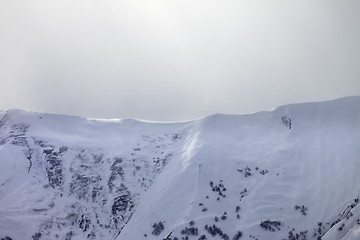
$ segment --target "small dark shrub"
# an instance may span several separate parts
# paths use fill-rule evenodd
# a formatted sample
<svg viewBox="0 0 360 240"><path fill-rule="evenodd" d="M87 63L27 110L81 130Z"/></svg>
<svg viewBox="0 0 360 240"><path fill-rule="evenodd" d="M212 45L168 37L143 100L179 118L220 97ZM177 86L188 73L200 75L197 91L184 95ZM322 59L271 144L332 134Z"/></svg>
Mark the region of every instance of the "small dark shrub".
<svg viewBox="0 0 360 240"><path fill-rule="evenodd" d="M300 206L299 205L295 205L295 209L297 210L301 210L299 211L303 214L301 215L306 215L306 211L308 210L304 205Z"/></svg>
<svg viewBox="0 0 360 240"><path fill-rule="evenodd" d="M280 230L280 226L282 226L282 223L279 221L273 221L267 220L265 221L261 221L260 225L263 229L267 230L272 231Z"/></svg>
<svg viewBox="0 0 360 240"><path fill-rule="evenodd" d="M159 223L154 223L152 227L153 227L153 229L152 234L156 236L159 236L160 234L164 229L164 225L160 220Z"/></svg>
<svg viewBox="0 0 360 240"><path fill-rule="evenodd" d="M344 223L342 224L341 225L338 229L340 231L342 231L345 225Z"/></svg>
<svg viewBox="0 0 360 240"><path fill-rule="evenodd" d="M243 235L241 231L239 231L233 238L233 240L239 240L242 236Z"/></svg>
<svg viewBox="0 0 360 240"><path fill-rule="evenodd" d="M293 233L293 231L290 231L288 236L288 240L304 240L308 239L306 237L307 231L303 231L299 233Z"/></svg>
<svg viewBox="0 0 360 240"><path fill-rule="evenodd" d="M198 235L198 228L196 227L192 227L188 228L186 227L185 229L181 230L181 234L186 235L194 235L194 236Z"/></svg>
<svg viewBox="0 0 360 240"><path fill-rule="evenodd" d="M37 233L36 233L32 236L33 240L39 240L41 238L42 234L39 232Z"/></svg>
<svg viewBox="0 0 360 240"><path fill-rule="evenodd" d="M6 238L1 238L1 240L11 240L13 239L7 236L4 237Z"/></svg>

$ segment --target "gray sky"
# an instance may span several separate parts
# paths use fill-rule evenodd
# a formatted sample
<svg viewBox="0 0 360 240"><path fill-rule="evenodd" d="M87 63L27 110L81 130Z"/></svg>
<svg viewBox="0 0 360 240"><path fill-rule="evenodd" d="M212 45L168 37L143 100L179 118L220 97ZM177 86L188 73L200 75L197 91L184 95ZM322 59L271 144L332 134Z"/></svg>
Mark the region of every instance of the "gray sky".
<svg viewBox="0 0 360 240"><path fill-rule="evenodd" d="M360 1L259 1L255 0L243 1L150 1L36 0L32 1L18 0L1 0L0 8L0 109L18 108L34 111L106 118L139 118L151 120L176 121L193 119L213 113L245 113L268 110L277 106L295 102L319 101L360 94Z"/></svg>

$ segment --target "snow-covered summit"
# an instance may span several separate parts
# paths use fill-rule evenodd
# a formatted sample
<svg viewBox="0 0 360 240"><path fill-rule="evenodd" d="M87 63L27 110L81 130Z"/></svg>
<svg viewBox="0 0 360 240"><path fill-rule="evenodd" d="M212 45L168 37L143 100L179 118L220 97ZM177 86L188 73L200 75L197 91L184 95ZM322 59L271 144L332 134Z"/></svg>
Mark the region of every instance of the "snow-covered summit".
<svg viewBox="0 0 360 240"><path fill-rule="evenodd" d="M360 239L360 184L360 96L355 96L324 102L285 105L272 111L241 115L216 114L192 121L179 123L159 123L136 120L102 120L11 110L0 111L0 238L23 239L116 239L121 240L154 239L291 239Z"/></svg>

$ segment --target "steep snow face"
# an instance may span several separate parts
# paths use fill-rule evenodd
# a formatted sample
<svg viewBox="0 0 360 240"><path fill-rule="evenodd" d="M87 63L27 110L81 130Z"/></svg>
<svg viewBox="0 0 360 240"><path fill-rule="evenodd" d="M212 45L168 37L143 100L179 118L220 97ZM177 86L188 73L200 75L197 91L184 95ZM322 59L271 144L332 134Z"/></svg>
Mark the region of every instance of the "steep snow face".
<svg viewBox="0 0 360 240"><path fill-rule="evenodd" d="M142 239L146 235L146 239L181 239L187 236L191 239L237 239L241 234L244 239L319 239L340 239L343 235L355 240L359 235L360 228L358 211L360 170L360 98L346 98L331 102L288 105L271 112L265 112L249 115L216 115L208 117L198 122L196 138L197 145L187 168L180 172L178 162L173 161L173 167L168 166L161 174L147 196L148 201L140 203L131 221L123 230L118 239ZM155 237L158 228L160 221L165 228Z"/></svg>
<svg viewBox="0 0 360 240"><path fill-rule="evenodd" d="M255 239L269 240L322 239L328 240L343 239L360 239L360 173L360 97L350 97L327 102L287 105L271 111L247 115L213 115L192 122L171 124L142 122L134 120L91 120L65 116L31 113L14 110L0 112L0 237L8 236L13 239L118 239L122 240L153 239Z"/></svg>
<svg viewBox="0 0 360 240"><path fill-rule="evenodd" d="M183 140L186 136L186 126L182 124L151 124L133 120L111 121L90 120L72 117L31 113L13 110L2 113L0 124L1 133L0 138L0 237L8 236L13 239L114 239L130 219L143 195L151 186L156 178L170 160L178 158Z"/></svg>

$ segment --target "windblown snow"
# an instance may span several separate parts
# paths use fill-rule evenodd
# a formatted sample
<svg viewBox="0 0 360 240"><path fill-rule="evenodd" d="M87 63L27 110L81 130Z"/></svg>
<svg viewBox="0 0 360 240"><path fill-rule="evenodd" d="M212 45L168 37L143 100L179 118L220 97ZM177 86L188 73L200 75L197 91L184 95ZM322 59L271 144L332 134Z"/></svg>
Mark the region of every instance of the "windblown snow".
<svg viewBox="0 0 360 240"><path fill-rule="evenodd" d="M122 120L105 120L36 113L18 110L0 111L0 240L106 239L127 240L152 239L185 240L226 239L273 240L355 240L360 238L360 95L324 102L285 105L272 111L243 115L216 114L195 121L176 123L160 123L126 119Z"/></svg>

